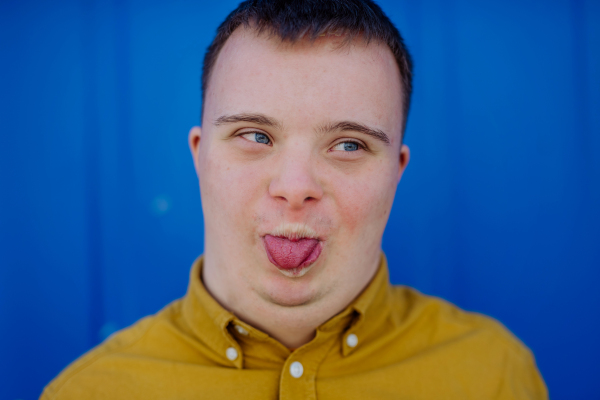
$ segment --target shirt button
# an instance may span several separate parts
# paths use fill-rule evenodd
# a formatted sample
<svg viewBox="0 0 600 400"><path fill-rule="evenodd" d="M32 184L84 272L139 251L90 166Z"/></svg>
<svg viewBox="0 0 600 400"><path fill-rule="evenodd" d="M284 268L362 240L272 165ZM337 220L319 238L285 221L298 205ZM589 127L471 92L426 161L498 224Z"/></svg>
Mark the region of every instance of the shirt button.
<svg viewBox="0 0 600 400"><path fill-rule="evenodd" d="M353 348L353 347L357 346L358 342L358 339L356 335L352 333L353 334L349 334L346 339L346 342L348 346Z"/></svg>
<svg viewBox="0 0 600 400"><path fill-rule="evenodd" d="M242 335L246 336L248 335L248 331L241 326L237 325L234 326L234 327L236 331Z"/></svg>
<svg viewBox="0 0 600 400"><path fill-rule="evenodd" d="M226 351L226 356L229 360L233 361L237 359L238 355L238 353L236 349L232 347L229 347Z"/></svg>
<svg viewBox="0 0 600 400"><path fill-rule="evenodd" d="M295 378L300 378L303 374L303 367L301 363L297 361L294 361L290 366L290 374Z"/></svg>

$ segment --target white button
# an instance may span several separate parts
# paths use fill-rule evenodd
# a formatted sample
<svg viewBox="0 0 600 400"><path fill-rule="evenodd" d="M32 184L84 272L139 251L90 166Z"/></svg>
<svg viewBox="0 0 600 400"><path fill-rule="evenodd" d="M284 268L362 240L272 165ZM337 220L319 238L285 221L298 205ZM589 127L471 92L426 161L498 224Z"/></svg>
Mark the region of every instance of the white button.
<svg viewBox="0 0 600 400"><path fill-rule="evenodd" d="M232 347L231 347L226 350L226 355L229 360L233 361L238 358L238 353L236 349Z"/></svg>
<svg viewBox="0 0 600 400"><path fill-rule="evenodd" d="M346 342L349 347L355 347L358 343L358 339L356 335L354 334L349 334L346 339Z"/></svg>
<svg viewBox="0 0 600 400"><path fill-rule="evenodd" d="M248 331L241 326L237 325L234 326L237 332L245 336L249 335L248 334Z"/></svg>
<svg viewBox="0 0 600 400"><path fill-rule="evenodd" d="M303 374L303 367L301 363L297 361L294 361L290 366L290 374L295 378L300 378Z"/></svg>

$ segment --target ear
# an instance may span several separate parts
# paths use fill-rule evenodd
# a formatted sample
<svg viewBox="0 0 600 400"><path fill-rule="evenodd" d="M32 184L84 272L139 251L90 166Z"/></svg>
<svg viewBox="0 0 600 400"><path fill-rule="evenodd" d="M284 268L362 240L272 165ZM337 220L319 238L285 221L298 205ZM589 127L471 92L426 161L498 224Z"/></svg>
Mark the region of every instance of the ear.
<svg viewBox="0 0 600 400"><path fill-rule="evenodd" d="M410 151L409 147L403 144L402 144L400 152L399 167L398 176L397 178L398 182L399 182L409 162L410 158Z"/></svg>
<svg viewBox="0 0 600 400"><path fill-rule="evenodd" d="M189 146L193 159L196 170L198 172L199 160L199 148L201 136L201 128L198 126L193 126L190 130L188 137L188 142Z"/></svg>

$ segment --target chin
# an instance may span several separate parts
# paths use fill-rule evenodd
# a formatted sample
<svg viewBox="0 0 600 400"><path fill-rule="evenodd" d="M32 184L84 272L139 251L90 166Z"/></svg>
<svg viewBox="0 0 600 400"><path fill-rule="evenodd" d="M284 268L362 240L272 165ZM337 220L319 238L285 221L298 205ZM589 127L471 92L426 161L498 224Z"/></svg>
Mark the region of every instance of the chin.
<svg viewBox="0 0 600 400"><path fill-rule="evenodd" d="M263 286L262 291L265 299L274 304L284 307L293 307L307 305L314 301L317 297L317 291L312 284L308 273L313 265L305 267L293 269L300 271L285 270L287 271L278 270L266 280L267 284Z"/></svg>
<svg viewBox="0 0 600 400"><path fill-rule="evenodd" d="M283 307L296 307L308 305L314 301L315 296L302 294L284 293L279 294L269 293L268 299L271 303Z"/></svg>

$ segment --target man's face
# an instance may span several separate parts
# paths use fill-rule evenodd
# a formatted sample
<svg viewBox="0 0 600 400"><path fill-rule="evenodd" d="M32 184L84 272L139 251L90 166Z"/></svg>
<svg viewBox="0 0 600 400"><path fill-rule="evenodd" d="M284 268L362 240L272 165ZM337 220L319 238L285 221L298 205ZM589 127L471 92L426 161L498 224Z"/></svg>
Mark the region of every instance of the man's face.
<svg viewBox="0 0 600 400"><path fill-rule="evenodd" d="M401 145L401 129L403 124L401 86L398 67L388 47L372 42L366 46L359 38L349 45L340 47L340 37L321 37L314 42L303 41L291 45L239 27L227 41L214 66L205 99L202 131L194 127L190 133L190 144L199 178L205 223L205 275L226 303L243 305L247 302L266 302L287 307L313 304L320 301L345 306L367 285L378 265L382 235L391 209L397 184L408 161L408 148Z"/></svg>

